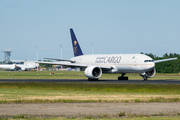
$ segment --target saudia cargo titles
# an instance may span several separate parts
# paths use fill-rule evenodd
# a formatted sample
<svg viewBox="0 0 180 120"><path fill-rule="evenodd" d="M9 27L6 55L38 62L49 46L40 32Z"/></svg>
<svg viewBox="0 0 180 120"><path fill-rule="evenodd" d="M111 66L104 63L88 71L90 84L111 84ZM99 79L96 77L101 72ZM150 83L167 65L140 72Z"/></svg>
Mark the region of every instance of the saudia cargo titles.
<svg viewBox="0 0 180 120"><path fill-rule="evenodd" d="M88 55L84 55L82 51L74 33L73 29L70 29L70 31L72 42L74 57L69 60L60 59L48 58L44 58L46 59L57 60L62 62L38 62L40 63L47 64L60 65L72 67L78 67L85 71L84 73L88 78L88 80L97 80L101 77L102 73L118 73L123 75L119 77L118 76L118 80L128 80L128 77L123 76L127 73L139 73L143 78L143 80L147 80L147 78L150 78L154 76L156 72L155 67L155 63L158 63L173 60L177 59L178 58L174 58L159 60L155 60L155 61L150 57L146 55L142 54L112 54Z"/></svg>
<svg viewBox="0 0 180 120"><path fill-rule="evenodd" d="M97 57L95 61L95 63L115 63L113 64L117 63L120 63L121 59L121 56L114 56L108 57L110 56L106 56L104 57Z"/></svg>

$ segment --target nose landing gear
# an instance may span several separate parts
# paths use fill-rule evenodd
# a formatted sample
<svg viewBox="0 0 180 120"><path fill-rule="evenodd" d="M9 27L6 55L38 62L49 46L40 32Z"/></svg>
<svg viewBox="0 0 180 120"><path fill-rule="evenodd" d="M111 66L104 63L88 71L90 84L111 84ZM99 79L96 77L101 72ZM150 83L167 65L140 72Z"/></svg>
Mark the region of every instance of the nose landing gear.
<svg viewBox="0 0 180 120"><path fill-rule="evenodd" d="M143 77L143 81L146 81L148 77L146 73Z"/></svg>

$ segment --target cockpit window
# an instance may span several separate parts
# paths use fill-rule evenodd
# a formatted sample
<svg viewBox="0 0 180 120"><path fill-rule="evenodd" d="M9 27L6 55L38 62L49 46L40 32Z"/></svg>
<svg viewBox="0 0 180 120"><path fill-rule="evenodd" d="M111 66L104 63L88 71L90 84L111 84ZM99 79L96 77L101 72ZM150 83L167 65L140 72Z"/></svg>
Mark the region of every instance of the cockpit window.
<svg viewBox="0 0 180 120"><path fill-rule="evenodd" d="M146 60L143 62L155 62L152 60Z"/></svg>

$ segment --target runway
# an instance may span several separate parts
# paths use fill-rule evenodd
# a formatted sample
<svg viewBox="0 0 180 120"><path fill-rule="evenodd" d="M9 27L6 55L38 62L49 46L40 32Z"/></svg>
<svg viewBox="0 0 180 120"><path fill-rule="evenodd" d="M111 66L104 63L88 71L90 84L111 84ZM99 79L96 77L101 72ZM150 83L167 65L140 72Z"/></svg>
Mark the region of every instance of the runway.
<svg viewBox="0 0 180 120"><path fill-rule="evenodd" d="M141 80L103 80L93 81L89 81L86 79L0 79L0 82L50 82L65 83L73 83L71 82L80 83L104 83L119 84L123 84L121 83L126 84L180 84L180 80L149 80L145 81Z"/></svg>

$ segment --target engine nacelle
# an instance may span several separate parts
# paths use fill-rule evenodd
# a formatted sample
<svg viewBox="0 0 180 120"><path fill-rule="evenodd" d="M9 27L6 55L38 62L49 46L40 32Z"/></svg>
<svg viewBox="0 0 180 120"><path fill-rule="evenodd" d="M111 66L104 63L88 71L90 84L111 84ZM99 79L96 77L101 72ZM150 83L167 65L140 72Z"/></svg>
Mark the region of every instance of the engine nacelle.
<svg viewBox="0 0 180 120"><path fill-rule="evenodd" d="M155 68L152 70L147 72L141 73L140 72L140 76L144 77L145 75L148 79L149 78L153 77L156 73L156 69Z"/></svg>
<svg viewBox="0 0 180 120"><path fill-rule="evenodd" d="M94 66L90 66L86 68L84 74L85 72L86 77L90 78L91 79L99 79L97 78L101 77L102 73L102 69L100 67Z"/></svg>
<svg viewBox="0 0 180 120"><path fill-rule="evenodd" d="M26 68L22 68L21 66L21 70L24 71L25 69Z"/></svg>

